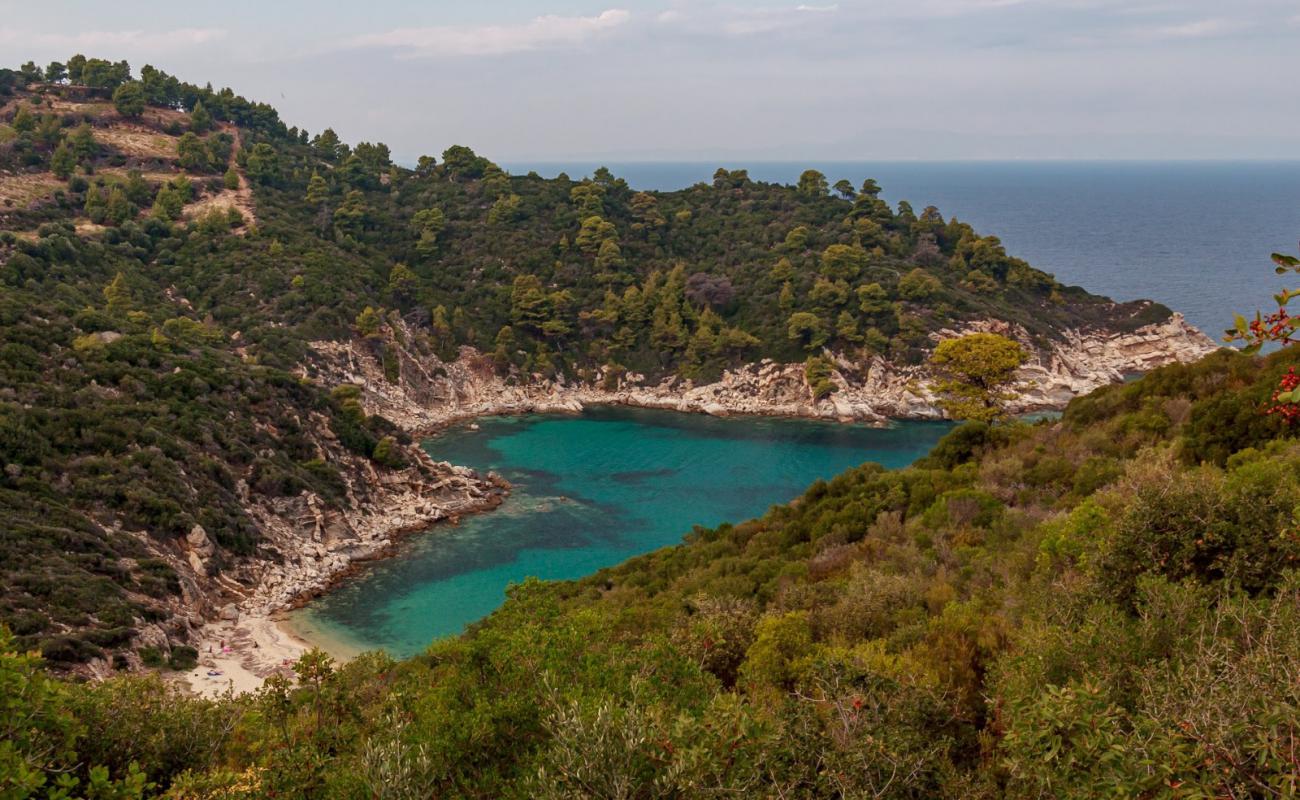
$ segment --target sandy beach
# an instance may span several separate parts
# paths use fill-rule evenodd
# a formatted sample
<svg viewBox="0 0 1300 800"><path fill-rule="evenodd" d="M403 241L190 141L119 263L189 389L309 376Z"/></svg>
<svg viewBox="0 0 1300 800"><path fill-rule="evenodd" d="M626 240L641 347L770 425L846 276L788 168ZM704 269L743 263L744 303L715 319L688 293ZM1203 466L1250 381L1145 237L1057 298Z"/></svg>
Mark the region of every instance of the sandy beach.
<svg viewBox="0 0 1300 800"><path fill-rule="evenodd" d="M258 691L265 679L278 672L292 676L291 664L312 646L288 631L281 623L279 615L268 617L242 617L235 621L218 621L204 627L204 638L198 646L199 663L197 668L182 675L181 680L199 696L216 697L230 689L235 694Z"/></svg>

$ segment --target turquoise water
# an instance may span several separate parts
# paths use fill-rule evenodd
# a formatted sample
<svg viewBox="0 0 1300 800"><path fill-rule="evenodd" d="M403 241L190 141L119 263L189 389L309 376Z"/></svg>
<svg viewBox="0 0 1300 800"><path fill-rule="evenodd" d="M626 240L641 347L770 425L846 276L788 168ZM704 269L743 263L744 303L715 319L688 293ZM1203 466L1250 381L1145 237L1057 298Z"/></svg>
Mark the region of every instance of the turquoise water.
<svg viewBox="0 0 1300 800"><path fill-rule="evenodd" d="M946 423L908 422L886 429L782 419L723 419L656 411L600 407L577 416L498 417L481 420L477 431L458 426L424 444L434 458L502 474L515 488L501 508L408 540L396 557L376 564L356 579L294 614L290 622L297 633L342 655L380 647L398 658L416 654L436 638L455 634L501 605L506 587L527 577L570 580L678 541L696 524L708 526L751 518L798 495L810 483L870 460L898 468L925 454L950 426Z"/></svg>

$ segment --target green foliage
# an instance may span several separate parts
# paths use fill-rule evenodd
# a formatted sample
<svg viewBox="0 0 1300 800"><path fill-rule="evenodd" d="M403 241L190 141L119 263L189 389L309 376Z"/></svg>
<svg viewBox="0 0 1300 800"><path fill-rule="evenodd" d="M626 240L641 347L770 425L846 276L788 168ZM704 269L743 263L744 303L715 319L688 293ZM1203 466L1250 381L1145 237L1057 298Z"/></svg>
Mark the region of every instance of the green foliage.
<svg viewBox="0 0 1300 800"><path fill-rule="evenodd" d="M72 150L65 142L61 142L54 151L51 157L50 169L55 176L64 179L69 178L76 166L76 158Z"/></svg>
<svg viewBox="0 0 1300 800"><path fill-rule="evenodd" d="M823 274L832 279L855 279L868 262L867 254L860 248L839 244L829 245L821 256L821 270Z"/></svg>
<svg viewBox="0 0 1300 800"><path fill-rule="evenodd" d="M258 142L247 155L245 166L249 179L262 184L272 184L279 180L280 174L280 165L278 152L267 142Z"/></svg>
<svg viewBox="0 0 1300 800"><path fill-rule="evenodd" d="M177 143L178 153L178 162L182 168L195 172L206 172L210 168L209 153L202 140L192 132L187 132L180 137Z"/></svg>
<svg viewBox="0 0 1300 800"><path fill-rule="evenodd" d="M316 385L307 342L343 341L378 358L388 381L404 382L405 351L452 357L463 343L488 351L506 380L638 373L706 380L755 359L801 360L814 398L833 391L832 364L863 362L864 350L920 364L935 332L991 316L1023 327L1039 342L1070 328L1127 329L1168 317L1166 308L1113 303L1057 284L961 223L883 203L873 180L858 191L810 170L795 187L766 184L735 170L680 192L636 192L604 169L585 182L510 175L464 146L402 170L383 146L286 129L272 109L145 68L134 83L127 65L74 56L67 75L100 98L142 91L148 104L192 110L175 166L212 175L157 183L158 166L116 151L88 125L41 113L23 93L2 167L33 154L69 180L60 201L38 211L5 211L5 225L35 236L0 238L0 621L14 633L0 634L0 795L212 797L535 796L1034 797L1134 793L1215 796L1294 792L1297 644L1294 514L1300 458L1282 419L1258 414L1296 358L1224 353L1076 400L1057 424L965 424L911 469L853 468L756 520L689 532L686 541L575 582L518 584L495 615L403 664L369 654L340 667L314 652L254 697L209 701L182 697L155 678L124 677L90 685L52 680L28 650L44 653L49 670L85 670L87 660L187 669L196 656L172 614L184 578L158 552L185 552L179 539L201 525L216 547L206 568L218 575L263 545L247 499L314 497L339 511L361 470L420 469L395 426L365 412L358 387ZM952 344L939 365L982 389L977 410L988 417L1019 357L1005 347L960 354ZM237 186L244 170L258 220L233 236L224 214L177 225L187 203ZM78 236L81 211L109 229ZM146 625L175 639L137 646Z"/></svg>
<svg viewBox="0 0 1300 800"><path fill-rule="evenodd" d="M836 391L837 387L832 378L832 363L820 356L810 356L805 363L805 379L814 400L819 401Z"/></svg>
<svg viewBox="0 0 1300 800"><path fill-rule="evenodd" d="M120 770L111 771L100 762L87 759L92 749L110 740L99 736L79 706L87 697L46 676L36 657L15 652L11 635L0 625L0 796L11 798L43 797L54 798L84 797L99 800L134 800L152 795L156 786L124 748L112 754L123 763ZM114 719L109 729L115 728L121 720Z"/></svg>
<svg viewBox="0 0 1300 800"><path fill-rule="evenodd" d="M789 339L799 343L805 350L816 350L823 346L828 340L828 334L825 324L816 314L801 311L790 315L787 325L787 334Z"/></svg>
<svg viewBox="0 0 1300 800"><path fill-rule="evenodd" d="M827 194L829 190L829 186L826 177L821 173L816 170L809 169L803 172L800 176L798 183L798 189L801 194L817 197L821 197Z"/></svg>
<svg viewBox="0 0 1300 800"><path fill-rule="evenodd" d="M463 636L434 644L425 655L400 664L372 654L338 668L317 651L295 665L295 681L276 677L255 700L185 701L139 678L77 688L58 683L44 718L63 721L41 730L66 750L65 763L101 763L115 776L136 762L142 779L197 797L440 795L565 797L598 791L637 797L780 793L799 796L1086 797L1144 792L1193 797L1292 791L1295 773L1290 751L1300 709L1294 676L1300 667L1300 594L1292 529L1300 454L1294 441L1280 437L1232 454L1225 465L1186 466L1178 456L1194 427L1190 411L1169 404L1193 385L1189 403L1198 404L1269 381L1290 354L1264 361L1230 353L1076 400L1059 424L962 425L914 467L892 471L868 464L811 487L798 501L747 523L693 531L684 542L574 582L513 586L505 606ZM355 386L335 390L336 432L366 423ZM10 430L3 445L28 463L45 458L48 446ZM369 432L368 455L381 463L396 441ZM523 301L546 288L528 280L520 288ZM497 340L508 356L514 348L508 327ZM23 759L49 745L22 742ZM1148 424L1154 407L1163 408L1165 425ZM110 730L92 742L77 731Z"/></svg>
<svg viewBox="0 0 1300 800"><path fill-rule="evenodd" d="M195 104L190 113L190 131L198 134L202 134L210 130L214 127L214 122L212 116L208 111L200 99Z"/></svg>
<svg viewBox="0 0 1300 800"><path fill-rule="evenodd" d="M125 117L138 118L143 112L146 107L146 97L140 83L136 81L130 81L117 86L112 95L112 101L117 111Z"/></svg>
<svg viewBox="0 0 1300 800"><path fill-rule="evenodd" d="M374 337L378 335L380 327L383 323L381 314L373 307L367 305L357 317L355 321L355 326L359 334L364 337Z"/></svg>
<svg viewBox="0 0 1300 800"><path fill-rule="evenodd" d="M942 289L942 284L937 278L919 267L904 275L900 280L898 285L899 297L915 302L924 302L933 298Z"/></svg>
<svg viewBox="0 0 1300 800"><path fill-rule="evenodd" d="M1002 405L1011 397L1007 389L1014 379L1016 370L1026 361L1027 355L1018 343L997 334L978 333L942 341L934 350L929 363L939 374L941 379L933 388L940 396L940 404L951 418L989 422L1003 415Z"/></svg>

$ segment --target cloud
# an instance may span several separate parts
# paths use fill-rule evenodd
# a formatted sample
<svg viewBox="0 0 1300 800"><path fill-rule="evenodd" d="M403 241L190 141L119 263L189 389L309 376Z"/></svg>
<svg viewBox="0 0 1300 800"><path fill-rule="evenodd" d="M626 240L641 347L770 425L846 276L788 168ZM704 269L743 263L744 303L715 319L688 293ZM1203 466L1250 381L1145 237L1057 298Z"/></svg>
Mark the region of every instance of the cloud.
<svg viewBox="0 0 1300 800"><path fill-rule="evenodd" d="M1158 41L1200 39L1230 34L1248 28L1249 24L1239 20L1231 20L1220 18L1211 18L1136 31L1136 37L1150 41Z"/></svg>
<svg viewBox="0 0 1300 800"><path fill-rule="evenodd" d="M833 14L839 10L838 4L819 6L803 4L790 8L747 10L733 9L727 17L723 19L721 27L724 33L731 36L745 36L768 33L803 26L810 15L818 15Z"/></svg>
<svg viewBox="0 0 1300 800"><path fill-rule="evenodd" d="M595 16L572 16L544 15L525 23L512 25L446 26L394 29L387 32L356 37L346 44L352 48L391 48L401 51L401 57L470 56L497 55L578 44L623 26L630 18L630 13L623 9L608 9Z"/></svg>
<svg viewBox="0 0 1300 800"><path fill-rule="evenodd" d="M1050 2L1086 3L1099 2L1119 2L1123 0L873 0L869 3L805 2L781 6L755 7L730 0L673 0L669 8L655 17L662 25L672 25L696 36L720 35L731 37L741 37L818 28L824 33L860 29L870 25L879 32L879 25L950 20Z"/></svg>
<svg viewBox="0 0 1300 800"><path fill-rule="evenodd" d="M76 33L42 33L0 28L0 44L65 51L69 53L86 52L93 56L113 51L128 51L133 54L185 51L191 48L219 41L227 36L227 30L216 28L184 28L165 31L126 30L122 31L87 31Z"/></svg>

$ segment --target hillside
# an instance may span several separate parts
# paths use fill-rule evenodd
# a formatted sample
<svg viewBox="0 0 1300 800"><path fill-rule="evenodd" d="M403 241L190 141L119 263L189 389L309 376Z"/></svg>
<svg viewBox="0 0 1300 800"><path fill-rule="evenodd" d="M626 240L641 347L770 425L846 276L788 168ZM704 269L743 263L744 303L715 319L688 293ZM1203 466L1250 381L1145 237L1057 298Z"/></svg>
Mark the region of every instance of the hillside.
<svg viewBox="0 0 1300 800"><path fill-rule="evenodd" d="M494 505L506 489L491 478L430 461L412 444L421 429L455 416L606 401L728 413L786 413L854 419L936 415L923 360L938 339L968 330L998 329L1022 340L1035 353L1022 386L1026 406L1058 407L1076 393L1212 349L1212 343L1155 302L1117 303L1059 283L937 209L890 208L869 179L859 187L809 171L795 187L754 182L742 171L720 170L712 183L670 193L637 192L604 170L589 180L512 176L460 145L407 169L392 164L387 147L288 127L271 107L144 68L77 56L62 64L0 71L0 530L0 620L51 665L97 675L155 664L188 665L202 625L215 617L271 609L324 586L357 559L381 553L396 533Z"/></svg>
<svg viewBox="0 0 1300 800"><path fill-rule="evenodd" d="M1295 795L1300 711L1300 597L1296 574L1300 452L1286 422L1260 411L1298 356L1291 349L1263 360L1228 351L1075 400L1058 422L957 428L915 466L895 472L864 464L754 521L693 531L683 543L571 583L517 585L503 608L468 632L403 663L368 654L340 668L316 652L296 664L296 682L274 677L261 694L214 701L186 697L143 675L76 687L49 681L36 665L11 654L0 661L0 679L17 688L14 716L30 722L15 755L35 776L102 763L112 776L152 782L170 798L339 797L1078 797L1287 797Z"/></svg>

